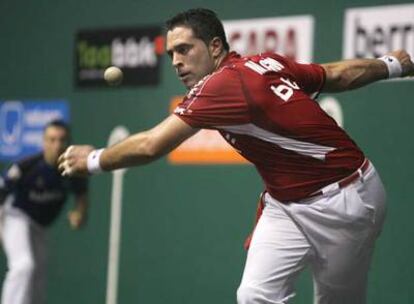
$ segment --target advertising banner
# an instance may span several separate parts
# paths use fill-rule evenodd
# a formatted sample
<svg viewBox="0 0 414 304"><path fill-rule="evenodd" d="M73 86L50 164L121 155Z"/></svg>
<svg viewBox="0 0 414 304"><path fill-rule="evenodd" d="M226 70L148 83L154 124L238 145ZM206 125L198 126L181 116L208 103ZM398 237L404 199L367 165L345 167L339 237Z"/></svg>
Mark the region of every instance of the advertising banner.
<svg viewBox="0 0 414 304"><path fill-rule="evenodd" d="M75 45L75 82L78 87L105 86L106 84L103 77L105 69L110 66L116 66L122 70L124 77L122 85L130 86L151 85L157 85L160 80L160 58L164 51L164 39L161 34L161 26L152 26L148 27L88 30L82 30L77 33Z"/></svg>
<svg viewBox="0 0 414 304"><path fill-rule="evenodd" d="M376 58L382 56L388 52L399 49L404 49L414 57L414 4L403 4L397 5L378 6L347 9L345 15L343 53L343 57L347 59L356 58Z"/></svg>
<svg viewBox="0 0 414 304"><path fill-rule="evenodd" d="M42 150L43 131L46 124L53 120L58 120L69 121L69 107L66 101L59 100L55 101L37 101L25 100L23 101L0 101L0 161L8 162L13 161L38 152Z"/></svg>
<svg viewBox="0 0 414 304"><path fill-rule="evenodd" d="M264 52L272 52L284 55L301 62L311 62L313 58L314 20L313 16L309 15L266 18L235 20L224 21L223 23L230 46L230 49L236 51L242 55L251 55Z"/></svg>

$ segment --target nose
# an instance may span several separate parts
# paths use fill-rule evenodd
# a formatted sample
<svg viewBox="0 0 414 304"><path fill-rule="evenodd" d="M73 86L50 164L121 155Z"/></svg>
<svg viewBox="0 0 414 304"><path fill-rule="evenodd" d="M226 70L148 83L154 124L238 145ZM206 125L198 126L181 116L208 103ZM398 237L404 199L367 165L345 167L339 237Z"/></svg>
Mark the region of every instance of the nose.
<svg viewBox="0 0 414 304"><path fill-rule="evenodd" d="M181 67L183 63L182 60L182 56L181 56L178 54L174 53L172 57L173 57L172 60L172 65L176 68L180 67L180 65Z"/></svg>

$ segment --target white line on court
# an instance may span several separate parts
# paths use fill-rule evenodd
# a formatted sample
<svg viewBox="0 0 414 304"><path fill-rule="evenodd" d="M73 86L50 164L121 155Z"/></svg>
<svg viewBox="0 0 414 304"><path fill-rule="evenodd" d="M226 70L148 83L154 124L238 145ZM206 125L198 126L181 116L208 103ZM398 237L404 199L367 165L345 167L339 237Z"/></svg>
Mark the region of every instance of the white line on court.
<svg viewBox="0 0 414 304"><path fill-rule="evenodd" d="M111 200L111 210L109 243L108 266L107 280L106 299L106 304L117 304L119 261L121 227L122 207L122 195L123 177L127 169L122 169L120 170L113 171L113 178ZM112 131L108 140L108 147L124 139L129 135L129 131L123 126L117 126Z"/></svg>

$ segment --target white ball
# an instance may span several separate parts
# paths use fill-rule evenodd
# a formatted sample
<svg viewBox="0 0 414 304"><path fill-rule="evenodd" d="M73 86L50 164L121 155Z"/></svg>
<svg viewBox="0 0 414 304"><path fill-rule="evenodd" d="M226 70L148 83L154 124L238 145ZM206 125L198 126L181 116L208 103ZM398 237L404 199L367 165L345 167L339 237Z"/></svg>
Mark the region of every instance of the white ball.
<svg viewBox="0 0 414 304"><path fill-rule="evenodd" d="M123 78L123 74L121 70L118 67L112 66L106 69L104 73L104 78L106 82L110 85L118 85L122 82Z"/></svg>

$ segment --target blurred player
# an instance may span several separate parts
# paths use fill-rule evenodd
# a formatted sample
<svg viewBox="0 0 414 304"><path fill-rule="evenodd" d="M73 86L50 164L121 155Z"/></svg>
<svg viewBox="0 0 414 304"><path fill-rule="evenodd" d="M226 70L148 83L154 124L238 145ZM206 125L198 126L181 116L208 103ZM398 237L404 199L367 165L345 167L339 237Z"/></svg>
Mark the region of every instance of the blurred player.
<svg viewBox="0 0 414 304"><path fill-rule="evenodd" d="M58 215L62 208L69 192L75 192L76 205L74 209L68 213L68 218L72 229L79 229L86 219L87 211L87 180L83 178L72 178L62 177L57 170L57 159L67 146L70 137L68 125L61 121L52 121L45 127L43 141L43 152L13 164L0 179L0 201L3 205L3 212L0 225L4 250L7 256L8 270L3 286L1 304L37 304L44 303L46 267L47 258L46 253L47 238L46 231Z"/></svg>
<svg viewBox="0 0 414 304"><path fill-rule="evenodd" d="M246 57L230 52L221 23L213 12L205 9L194 9L177 15L167 22L167 50L178 77L190 91L172 115L152 129L131 136L122 142L106 149L95 150L90 146L72 146L60 157L60 167L64 175L82 175L146 164L169 152L202 128L215 129L243 156L254 164L265 183L266 191L262 198L262 214L253 234L242 280L237 294L238 304L288 303L294 295L294 283L300 272L308 265L312 268L315 286L315 304L365 304L367 275L375 241L381 229L385 213L385 192L376 170L360 149L340 127L319 106L313 99L320 91L336 92L354 89L381 79L406 76L414 74L414 65L406 51L395 51L380 59L359 59L326 64L301 64L277 54L269 53Z"/></svg>

